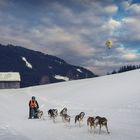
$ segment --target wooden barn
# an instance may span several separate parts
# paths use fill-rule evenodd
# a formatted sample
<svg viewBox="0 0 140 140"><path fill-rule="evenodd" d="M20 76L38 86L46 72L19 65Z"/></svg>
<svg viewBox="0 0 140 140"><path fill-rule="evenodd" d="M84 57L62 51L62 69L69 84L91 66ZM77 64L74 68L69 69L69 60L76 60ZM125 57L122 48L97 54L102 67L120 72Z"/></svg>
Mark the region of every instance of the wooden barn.
<svg viewBox="0 0 140 140"><path fill-rule="evenodd" d="M20 74L17 72L0 72L0 89L7 89L16 88L20 88L20 83L21 79L20 78Z"/></svg>

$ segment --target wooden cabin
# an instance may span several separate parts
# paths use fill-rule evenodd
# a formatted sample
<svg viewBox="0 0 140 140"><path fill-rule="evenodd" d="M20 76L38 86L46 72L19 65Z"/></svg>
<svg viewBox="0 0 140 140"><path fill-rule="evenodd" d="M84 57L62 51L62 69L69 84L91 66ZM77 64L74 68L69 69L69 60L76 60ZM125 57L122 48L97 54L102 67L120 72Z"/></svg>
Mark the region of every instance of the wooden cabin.
<svg viewBox="0 0 140 140"><path fill-rule="evenodd" d="M21 80L19 72L0 72L0 89L9 89L16 88L20 88L20 82Z"/></svg>

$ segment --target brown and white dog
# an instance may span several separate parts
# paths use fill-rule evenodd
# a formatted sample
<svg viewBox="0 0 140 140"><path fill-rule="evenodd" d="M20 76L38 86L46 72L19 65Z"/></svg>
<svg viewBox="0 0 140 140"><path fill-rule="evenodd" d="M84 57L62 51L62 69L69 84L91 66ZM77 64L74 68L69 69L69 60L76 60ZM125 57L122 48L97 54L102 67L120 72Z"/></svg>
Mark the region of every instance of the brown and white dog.
<svg viewBox="0 0 140 140"><path fill-rule="evenodd" d="M91 130L94 126L95 129L95 118L93 117L88 117L87 122L87 126L91 127L90 128Z"/></svg>
<svg viewBox="0 0 140 140"><path fill-rule="evenodd" d="M62 118L63 122L69 122L70 124L70 118L71 118L67 113L67 108L66 107L64 108L60 111L60 115Z"/></svg>
<svg viewBox="0 0 140 140"><path fill-rule="evenodd" d="M111 132L108 131L107 120L105 117L96 116L94 122L96 127L97 126L99 125L99 135L101 132L101 127L104 126L105 126L107 133L109 134Z"/></svg>
<svg viewBox="0 0 140 140"><path fill-rule="evenodd" d="M75 116L75 125L78 120L79 124L80 126L81 120L82 122L85 115L84 111L83 113L82 111L80 114Z"/></svg>

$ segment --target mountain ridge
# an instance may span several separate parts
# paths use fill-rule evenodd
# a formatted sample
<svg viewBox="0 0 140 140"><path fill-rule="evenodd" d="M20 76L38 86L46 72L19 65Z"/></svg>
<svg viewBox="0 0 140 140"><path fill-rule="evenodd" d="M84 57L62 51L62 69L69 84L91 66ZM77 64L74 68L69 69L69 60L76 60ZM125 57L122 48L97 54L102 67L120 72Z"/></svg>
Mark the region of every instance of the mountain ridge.
<svg viewBox="0 0 140 140"><path fill-rule="evenodd" d="M69 80L73 80L80 79L96 77L96 75L90 71L82 67L71 65L73 64L68 64L67 62L62 59L52 55L45 54L41 52L28 49L18 46L10 45L12 44L6 45L4 45L0 44L0 72L19 72L21 76L21 87L25 87L39 85L58 82L65 81L66 81L66 77Z"/></svg>

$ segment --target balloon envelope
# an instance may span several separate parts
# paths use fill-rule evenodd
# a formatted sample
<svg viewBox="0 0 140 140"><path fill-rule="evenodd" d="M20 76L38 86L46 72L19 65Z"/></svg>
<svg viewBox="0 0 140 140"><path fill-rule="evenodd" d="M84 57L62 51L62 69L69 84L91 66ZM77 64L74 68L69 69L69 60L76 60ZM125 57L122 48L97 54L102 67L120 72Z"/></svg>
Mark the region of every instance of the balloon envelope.
<svg viewBox="0 0 140 140"><path fill-rule="evenodd" d="M112 47L112 41L111 40L107 40L105 44L107 48L111 49Z"/></svg>

